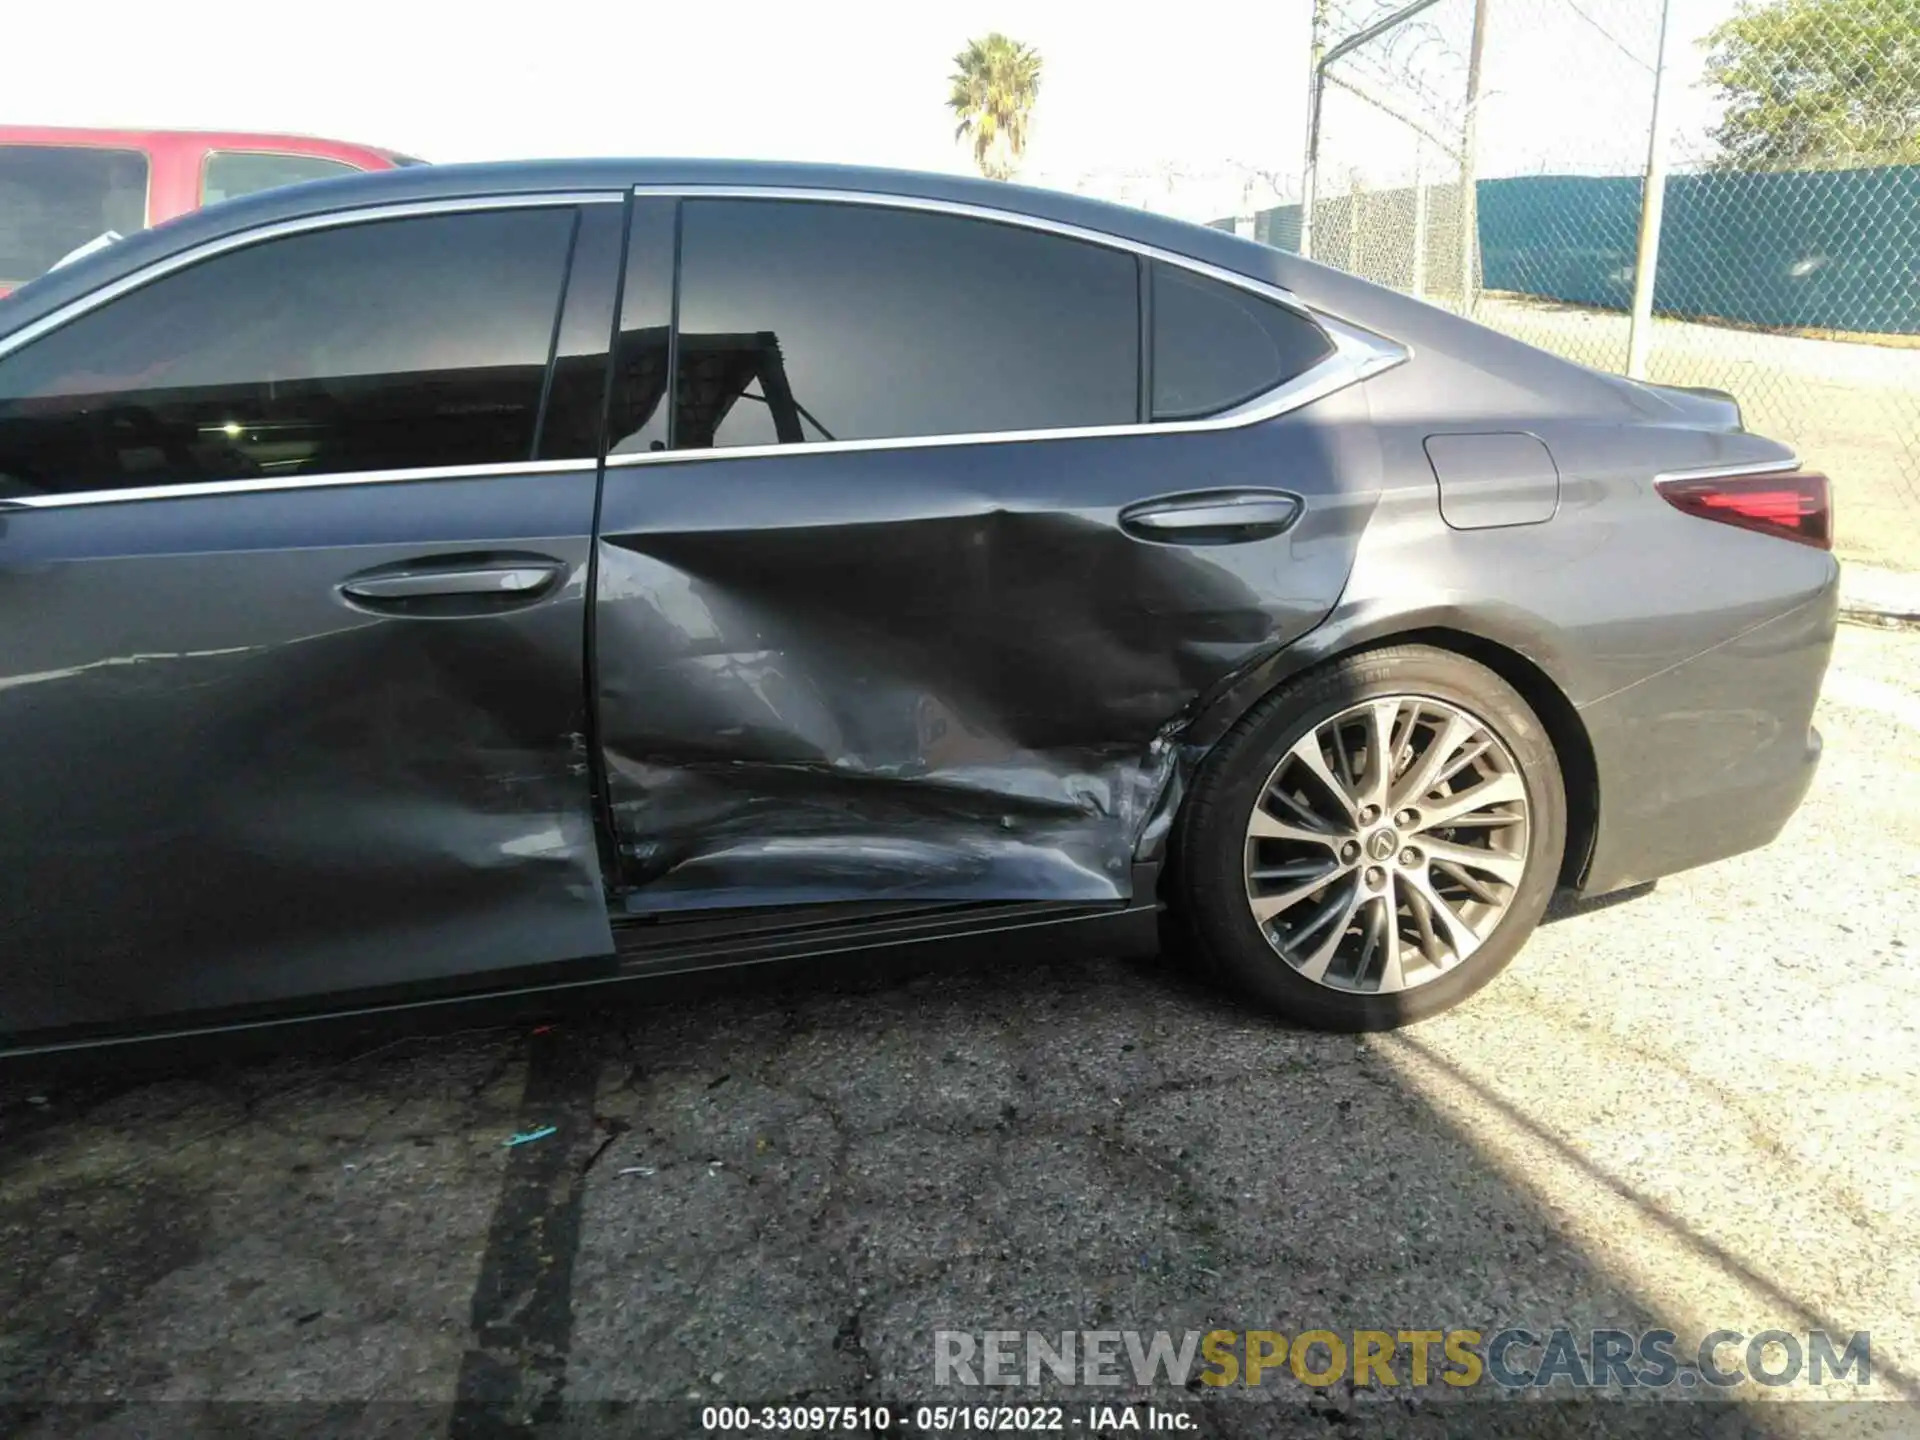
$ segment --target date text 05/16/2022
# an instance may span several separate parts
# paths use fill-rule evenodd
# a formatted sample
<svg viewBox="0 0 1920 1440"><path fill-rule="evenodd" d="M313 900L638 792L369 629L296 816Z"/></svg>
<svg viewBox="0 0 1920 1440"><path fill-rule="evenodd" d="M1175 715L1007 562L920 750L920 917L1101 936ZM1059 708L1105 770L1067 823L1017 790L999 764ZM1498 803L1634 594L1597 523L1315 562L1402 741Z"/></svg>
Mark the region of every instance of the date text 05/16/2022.
<svg viewBox="0 0 1920 1440"><path fill-rule="evenodd" d="M703 1431L793 1435L886 1431L910 1422L913 1433L1005 1433L1078 1431L1097 1434L1130 1431L1171 1433L1194 1430L1197 1419L1181 1409L1145 1404L1107 1404L1070 1407L1052 1404L1020 1405L922 1405L897 1413L888 1406L781 1405L777 1406L718 1405L703 1407L700 1418Z"/></svg>

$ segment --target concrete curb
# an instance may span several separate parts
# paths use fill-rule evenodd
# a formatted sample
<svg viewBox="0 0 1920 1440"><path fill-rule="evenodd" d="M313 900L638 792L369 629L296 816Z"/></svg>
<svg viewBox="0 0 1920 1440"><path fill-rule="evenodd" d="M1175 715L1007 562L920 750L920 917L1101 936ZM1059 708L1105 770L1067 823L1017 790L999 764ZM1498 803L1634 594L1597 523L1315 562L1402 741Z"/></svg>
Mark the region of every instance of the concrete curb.
<svg viewBox="0 0 1920 1440"><path fill-rule="evenodd" d="M1880 626L1897 627L1920 626L1920 574L1905 573L1871 566L1850 564L1842 561L1840 584L1840 614L1843 619Z"/></svg>

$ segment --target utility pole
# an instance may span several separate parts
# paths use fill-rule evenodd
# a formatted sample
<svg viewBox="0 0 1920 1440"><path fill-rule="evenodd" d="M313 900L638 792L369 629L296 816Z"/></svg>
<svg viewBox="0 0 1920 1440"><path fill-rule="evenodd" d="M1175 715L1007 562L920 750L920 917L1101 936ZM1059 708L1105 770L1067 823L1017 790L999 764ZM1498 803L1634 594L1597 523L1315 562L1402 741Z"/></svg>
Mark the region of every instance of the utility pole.
<svg viewBox="0 0 1920 1440"><path fill-rule="evenodd" d="M1310 36L1310 65L1306 148L1303 165L1299 252L1303 257L1311 259L1322 99L1324 87L1323 70L1327 0L1313 0Z"/></svg>
<svg viewBox="0 0 1920 1440"><path fill-rule="evenodd" d="M1416 133L1413 181L1413 203L1414 207L1412 268L1410 292L1415 298L1424 298L1426 288L1428 207L1424 160L1425 143L1423 135Z"/></svg>
<svg viewBox="0 0 1920 1440"><path fill-rule="evenodd" d="M1360 173L1356 170L1349 177L1346 205L1347 227L1345 270L1350 274L1360 274L1362 255L1361 243L1363 231L1365 194Z"/></svg>
<svg viewBox="0 0 1920 1440"><path fill-rule="evenodd" d="M1470 316L1475 278L1477 243L1476 151L1478 108L1481 96L1482 65L1486 32L1488 0L1475 0L1472 25L1461 148L1459 212L1459 276L1460 314Z"/></svg>
<svg viewBox="0 0 1920 1440"><path fill-rule="evenodd" d="M1670 0L1663 0L1649 130L1649 147L1644 177L1628 344L1626 372L1630 378L1646 379L1667 173L1667 140L1663 115L1667 67Z"/></svg>
<svg viewBox="0 0 1920 1440"><path fill-rule="evenodd" d="M1329 50L1325 45L1327 0L1314 0L1310 46L1310 80L1306 154L1303 169L1300 254L1312 259L1312 231L1317 183L1322 105L1328 68L1349 54L1435 5L1439 0L1412 0L1357 32L1348 35ZM1474 74L1474 87L1477 94L1479 39L1481 22L1477 11Z"/></svg>

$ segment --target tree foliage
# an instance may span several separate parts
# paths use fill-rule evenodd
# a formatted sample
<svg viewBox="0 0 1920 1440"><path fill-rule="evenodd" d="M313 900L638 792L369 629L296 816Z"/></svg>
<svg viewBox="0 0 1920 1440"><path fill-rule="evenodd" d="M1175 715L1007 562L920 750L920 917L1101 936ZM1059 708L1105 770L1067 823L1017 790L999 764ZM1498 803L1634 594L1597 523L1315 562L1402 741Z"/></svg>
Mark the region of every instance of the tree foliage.
<svg viewBox="0 0 1920 1440"><path fill-rule="evenodd" d="M971 137L976 166L987 178L1008 179L1014 173L1025 148L1029 119L1039 90L1042 65L1038 52L996 31L972 41L955 58L948 105L958 118L955 139Z"/></svg>
<svg viewBox="0 0 1920 1440"><path fill-rule="evenodd" d="M1708 34L1705 75L1727 104L1714 136L1726 168L1771 170L1920 162L1920 0L1746 0L1739 12Z"/></svg>

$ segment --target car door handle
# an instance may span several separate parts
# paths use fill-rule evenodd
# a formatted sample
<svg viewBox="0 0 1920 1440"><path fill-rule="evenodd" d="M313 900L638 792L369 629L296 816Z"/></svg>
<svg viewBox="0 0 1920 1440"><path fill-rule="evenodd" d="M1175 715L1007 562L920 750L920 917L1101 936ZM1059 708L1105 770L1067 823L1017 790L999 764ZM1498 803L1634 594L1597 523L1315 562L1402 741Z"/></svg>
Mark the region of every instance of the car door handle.
<svg viewBox="0 0 1920 1440"><path fill-rule="evenodd" d="M341 587L346 594L365 600L396 599L435 596L494 594L521 595L540 590L555 578L559 567L521 566L408 572L368 577L347 582Z"/></svg>
<svg viewBox="0 0 1920 1440"><path fill-rule="evenodd" d="M1142 501L1122 511L1119 518L1122 528L1141 539L1191 545L1240 543L1270 538L1287 530L1304 510L1300 498L1287 492L1249 489L1194 492Z"/></svg>
<svg viewBox="0 0 1920 1440"><path fill-rule="evenodd" d="M439 563L425 562L378 568L351 577L339 585L341 595L362 608L424 613L484 613L508 605L536 600L550 592L568 568L563 562L546 557L519 556L500 560L451 560Z"/></svg>

